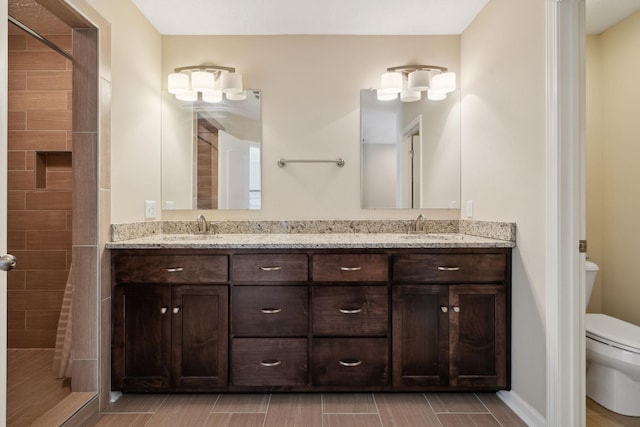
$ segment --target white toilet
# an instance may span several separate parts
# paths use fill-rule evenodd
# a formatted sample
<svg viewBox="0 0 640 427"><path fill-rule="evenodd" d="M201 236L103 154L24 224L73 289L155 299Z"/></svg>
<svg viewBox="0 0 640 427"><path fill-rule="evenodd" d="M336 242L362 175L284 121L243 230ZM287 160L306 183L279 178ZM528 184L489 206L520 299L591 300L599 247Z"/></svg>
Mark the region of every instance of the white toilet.
<svg viewBox="0 0 640 427"><path fill-rule="evenodd" d="M606 408L617 413L629 416L640 416L640 327L604 314L587 313L585 318L586 340L586 395ZM590 298L598 268L596 264L586 261L586 302Z"/></svg>

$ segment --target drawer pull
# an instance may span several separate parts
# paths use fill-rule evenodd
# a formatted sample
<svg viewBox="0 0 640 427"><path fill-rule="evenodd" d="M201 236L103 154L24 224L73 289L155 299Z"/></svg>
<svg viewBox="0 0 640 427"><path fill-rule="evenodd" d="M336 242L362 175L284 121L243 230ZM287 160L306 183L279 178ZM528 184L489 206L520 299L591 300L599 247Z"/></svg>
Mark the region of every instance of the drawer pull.
<svg viewBox="0 0 640 427"><path fill-rule="evenodd" d="M263 271L279 271L281 270L281 266L260 266L259 269Z"/></svg>
<svg viewBox="0 0 640 427"><path fill-rule="evenodd" d="M179 272L183 271L183 268L181 267L170 267L165 269L165 271L172 273L175 272Z"/></svg>
<svg viewBox="0 0 640 427"><path fill-rule="evenodd" d="M458 306L453 306L452 309L453 307L453 311L457 313L461 311L460 307Z"/></svg>
<svg viewBox="0 0 640 427"><path fill-rule="evenodd" d="M168 312L168 308L167 306L163 306L162 308L161 306L160 313L162 314L166 314Z"/></svg>
<svg viewBox="0 0 640 427"><path fill-rule="evenodd" d="M448 312L448 307L443 305L440 306L441 311L445 313Z"/></svg>
<svg viewBox="0 0 640 427"><path fill-rule="evenodd" d="M349 267L341 266L340 269L342 271L359 271L363 268L359 266L355 267Z"/></svg>
<svg viewBox="0 0 640 427"><path fill-rule="evenodd" d="M265 361L260 361L260 364L263 366L268 367L272 367L280 365L282 362L279 360L263 360Z"/></svg>
<svg viewBox="0 0 640 427"><path fill-rule="evenodd" d="M172 309L172 313L174 314L178 314L180 310L180 306L176 306Z"/></svg>
<svg viewBox="0 0 640 427"><path fill-rule="evenodd" d="M339 361L340 365L347 367L356 367L362 364L362 361L360 360L348 359L346 360L341 360Z"/></svg>
<svg viewBox="0 0 640 427"><path fill-rule="evenodd" d="M339 312L343 314L357 314L362 312L362 308L338 308Z"/></svg>
<svg viewBox="0 0 640 427"><path fill-rule="evenodd" d="M457 266L439 266L436 268L440 271L459 271L461 267Z"/></svg>
<svg viewBox="0 0 640 427"><path fill-rule="evenodd" d="M261 311L262 313L269 314L276 314L281 312L283 310L279 308L262 308Z"/></svg>

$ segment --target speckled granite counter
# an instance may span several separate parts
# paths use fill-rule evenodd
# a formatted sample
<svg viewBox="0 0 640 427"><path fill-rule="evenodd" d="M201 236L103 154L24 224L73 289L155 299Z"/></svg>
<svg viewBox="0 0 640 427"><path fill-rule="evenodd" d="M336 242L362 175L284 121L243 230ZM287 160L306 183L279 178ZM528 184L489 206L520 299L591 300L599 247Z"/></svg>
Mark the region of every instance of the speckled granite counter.
<svg viewBox="0 0 640 427"><path fill-rule="evenodd" d="M404 231L411 222L400 222L386 221L382 226L380 221L359 221L356 228L353 222L348 222L349 226L345 228L343 223L323 221L310 223L296 222L293 229L274 228L273 224L251 224L246 228L232 227L225 223L219 226L220 234L197 235L190 231L191 223L156 223L158 228L149 235L141 236L137 228L133 238L108 242L106 247L110 249L197 248L463 248L515 248L515 224L503 223L461 221L427 221L425 234L408 234ZM120 228L119 236L124 237Z"/></svg>

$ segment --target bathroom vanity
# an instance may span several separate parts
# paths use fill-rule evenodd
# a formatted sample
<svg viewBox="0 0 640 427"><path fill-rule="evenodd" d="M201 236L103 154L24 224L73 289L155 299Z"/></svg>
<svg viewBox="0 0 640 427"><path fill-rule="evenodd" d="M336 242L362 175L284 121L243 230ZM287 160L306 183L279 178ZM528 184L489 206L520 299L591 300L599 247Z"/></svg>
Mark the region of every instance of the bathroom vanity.
<svg viewBox="0 0 640 427"><path fill-rule="evenodd" d="M510 388L510 332L511 242L454 234L435 238L407 235L349 235L248 236L199 238L161 238L111 245L113 305L112 320L112 389L126 392L287 391L398 391L496 390Z"/></svg>

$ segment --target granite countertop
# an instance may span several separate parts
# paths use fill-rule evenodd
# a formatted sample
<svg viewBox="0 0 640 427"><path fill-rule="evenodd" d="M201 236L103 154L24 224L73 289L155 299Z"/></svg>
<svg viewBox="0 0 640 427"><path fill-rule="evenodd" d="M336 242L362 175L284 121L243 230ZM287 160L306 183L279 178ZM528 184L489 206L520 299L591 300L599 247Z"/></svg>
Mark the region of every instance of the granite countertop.
<svg viewBox="0 0 640 427"><path fill-rule="evenodd" d="M207 248L251 248L255 249L280 248L512 248L516 246L514 241L491 238L459 233L424 233L416 234L394 233L252 233L250 234L208 234L204 235L190 234L158 234L137 238L107 243L105 248L114 249Z"/></svg>

